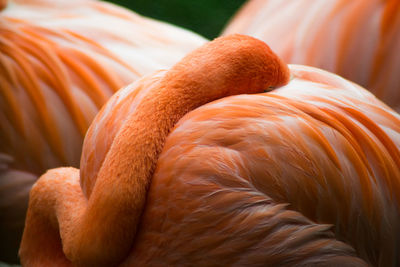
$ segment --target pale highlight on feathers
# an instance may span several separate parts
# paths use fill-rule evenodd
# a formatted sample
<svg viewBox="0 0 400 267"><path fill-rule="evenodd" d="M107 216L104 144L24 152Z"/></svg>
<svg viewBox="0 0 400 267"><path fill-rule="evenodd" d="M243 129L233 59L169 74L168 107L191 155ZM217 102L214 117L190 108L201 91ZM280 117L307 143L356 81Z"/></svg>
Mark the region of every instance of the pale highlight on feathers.
<svg viewBox="0 0 400 267"><path fill-rule="evenodd" d="M249 0L228 24L223 34L241 33L253 36L267 42L274 51L284 60L289 63L309 65L321 68L338 74L363 86L396 110L400 112L400 54L396 52L400 50L400 2L396 0L362 0L358 1L336 0L317 1L313 0L295 0L291 1L271 0Z"/></svg>

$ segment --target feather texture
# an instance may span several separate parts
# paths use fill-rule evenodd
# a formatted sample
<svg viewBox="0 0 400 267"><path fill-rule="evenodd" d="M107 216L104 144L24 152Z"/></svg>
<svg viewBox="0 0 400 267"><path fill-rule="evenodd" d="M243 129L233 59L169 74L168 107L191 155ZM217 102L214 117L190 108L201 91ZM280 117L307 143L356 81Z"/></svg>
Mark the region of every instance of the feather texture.
<svg viewBox="0 0 400 267"><path fill-rule="evenodd" d="M202 92L193 92L184 88L199 88L224 91L226 86L234 88L240 84L232 77L223 81L218 79L238 70L231 66L236 44L230 45L230 35L217 51L204 58L190 55L169 71L148 76L118 92L106 104L93 122L85 141L80 173L77 169L53 169L40 178L30 196L30 204L23 241L20 252L23 262L33 264L45 258L52 258L68 265L74 258L69 255L65 245L69 237L68 228L86 206L86 196L99 214L103 212L103 220L88 223L102 241L99 229L102 225L113 239L120 235L131 236L136 232L131 248L121 262L121 266L158 266L162 265L195 266L308 266L312 265L329 266L398 266L400 179L400 116L363 88L336 75L311 67L290 65L291 80L288 84L265 92L224 97L194 109L182 117L167 136L162 149L155 166L139 225L129 224L124 228L118 226L136 216L131 209L123 209L126 199L137 198L137 160L128 153L147 153L154 147L154 142L141 139L142 134L152 141L152 136L167 128L154 126L151 117L130 125L134 116L151 101L148 97L159 98L157 91L163 91L166 77L172 81L172 85L185 83L185 87L169 87L170 105L193 99ZM240 68L242 84L250 84L249 92L257 92L251 82L261 69L251 63ZM42 243L48 238L51 247L38 250L34 236L47 234ZM97 250L99 246L89 245L83 248L107 256L120 246ZM158 117L169 114L169 107L160 102ZM193 75L170 74L177 70L188 71L191 65ZM65 256L61 250L57 225L59 225ZM211 66L208 72L196 73L205 66ZM254 52L254 48L245 53L245 59ZM187 96L173 97L182 90ZM113 182L106 184L100 181L106 178ZM108 197L114 194L120 202ZM117 220L109 226L109 220ZM124 149L116 150L122 144Z"/></svg>

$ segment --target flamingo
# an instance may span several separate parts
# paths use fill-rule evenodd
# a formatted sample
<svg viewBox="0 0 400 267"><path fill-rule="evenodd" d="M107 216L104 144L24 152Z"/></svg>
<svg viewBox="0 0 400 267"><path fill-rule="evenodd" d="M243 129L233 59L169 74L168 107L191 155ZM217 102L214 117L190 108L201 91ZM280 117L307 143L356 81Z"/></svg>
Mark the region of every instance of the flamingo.
<svg viewBox="0 0 400 267"><path fill-rule="evenodd" d="M149 75L118 91L99 112L90 127L84 141L80 169L69 167L52 169L42 175L32 188L20 253L21 261L24 266L243 266L368 266L396 266L400 262L398 252L399 236L400 148L400 115L360 86L331 73L313 67L285 64L263 41L244 35L231 35L215 39L190 53L170 69Z"/></svg>
<svg viewBox="0 0 400 267"><path fill-rule="evenodd" d="M133 12L105 2L88 0L9 0L0 2L0 140L0 213L2 217L0 221L0 260L16 260L28 199L28 191L36 179L48 169L63 166L71 166L78 167L85 133L94 117L103 104L120 88L155 70L170 67L190 51L202 45L206 40L198 35L177 27L141 16Z"/></svg>
<svg viewBox="0 0 400 267"><path fill-rule="evenodd" d="M295 0L291 1L271 0L249 0L231 20L226 27L222 34L242 33L253 36L267 42L276 53L286 62L313 66L334 72L363 86L392 107L398 112L400 111L400 54L396 52L400 50L400 2L396 0L362 0L358 1L332 0L321 1L315 0Z"/></svg>

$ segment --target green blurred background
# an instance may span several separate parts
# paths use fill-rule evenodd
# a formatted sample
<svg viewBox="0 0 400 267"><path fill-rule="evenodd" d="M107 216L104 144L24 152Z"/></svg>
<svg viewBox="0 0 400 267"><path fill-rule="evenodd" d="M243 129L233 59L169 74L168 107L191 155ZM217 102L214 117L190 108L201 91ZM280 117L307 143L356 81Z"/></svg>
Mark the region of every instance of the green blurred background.
<svg viewBox="0 0 400 267"><path fill-rule="evenodd" d="M130 9L142 15L164 21L193 31L209 39L212 39L218 36L228 21L238 9L246 0L161 0L133 0L129 1L117 0L113 1L108 1Z"/></svg>

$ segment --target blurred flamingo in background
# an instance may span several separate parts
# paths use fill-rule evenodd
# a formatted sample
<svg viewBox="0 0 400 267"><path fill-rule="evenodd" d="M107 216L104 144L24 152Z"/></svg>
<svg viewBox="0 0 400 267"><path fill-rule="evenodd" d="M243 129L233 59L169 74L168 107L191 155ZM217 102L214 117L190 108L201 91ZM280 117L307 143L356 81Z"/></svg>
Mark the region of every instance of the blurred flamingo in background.
<svg viewBox="0 0 400 267"><path fill-rule="evenodd" d="M400 0L360 0L356 1L338 0L294 0L290 1L274 0L249 0L233 18L222 34L240 33L250 35L267 42L276 53L286 62L313 66L334 72L363 86L399 112L400 108L400 52Z"/></svg>
<svg viewBox="0 0 400 267"><path fill-rule="evenodd" d="M188 52L204 43L205 39L191 32L163 23L140 16L130 11L105 2L85 0L10 0L1 2L0 21L0 181L0 260L11 260L16 258L28 200L28 191L37 177L48 169L60 166L73 166L78 167L84 135L94 116L111 95L123 86L154 70L171 66Z"/></svg>
<svg viewBox="0 0 400 267"><path fill-rule="evenodd" d="M162 266L215 266L342 266L397 266L400 262L398 253L400 238L400 116L363 88L338 76L316 68L297 65L286 66L263 42L248 36L234 35L219 38L192 52L168 71L161 71L145 77L116 93L99 112L89 129L84 142L80 170L73 168L61 168L50 170L39 179L31 191L26 223L20 250L22 263L28 266L70 266L74 265L89 266Z"/></svg>

